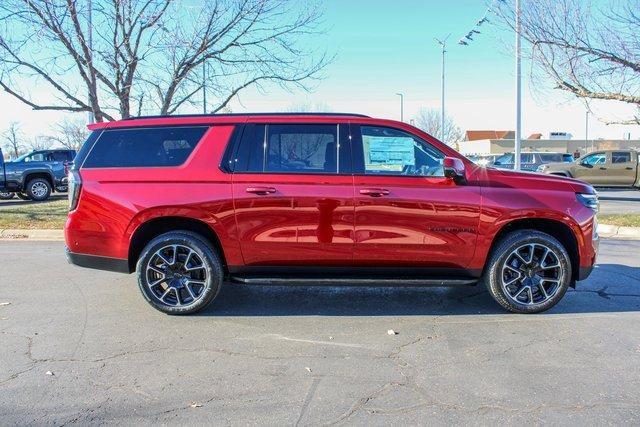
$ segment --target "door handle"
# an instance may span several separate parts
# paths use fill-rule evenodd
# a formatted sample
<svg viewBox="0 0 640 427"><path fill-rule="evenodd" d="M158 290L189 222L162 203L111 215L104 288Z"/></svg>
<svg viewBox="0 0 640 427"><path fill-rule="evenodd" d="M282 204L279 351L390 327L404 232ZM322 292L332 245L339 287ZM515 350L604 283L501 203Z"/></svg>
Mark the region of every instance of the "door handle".
<svg viewBox="0 0 640 427"><path fill-rule="evenodd" d="M245 189L247 193L253 193L259 195L264 195L271 194L276 192L276 189L272 187L249 187Z"/></svg>
<svg viewBox="0 0 640 427"><path fill-rule="evenodd" d="M601 170L605 170L608 168L603 167L598 168Z"/></svg>
<svg viewBox="0 0 640 427"><path fill-rule="evenodd" d="M379 197L384 195L388 195L390 193L389 190L385 189L377 188L366 188L359 190L360 194L367 195L373 197Z"/></svg>
<svg viewBox="0 0 640 427"><path fill-rule="evenodd" d="M633 168L631 167L627 167L624 169L629 170L633 170Z"/></svg>

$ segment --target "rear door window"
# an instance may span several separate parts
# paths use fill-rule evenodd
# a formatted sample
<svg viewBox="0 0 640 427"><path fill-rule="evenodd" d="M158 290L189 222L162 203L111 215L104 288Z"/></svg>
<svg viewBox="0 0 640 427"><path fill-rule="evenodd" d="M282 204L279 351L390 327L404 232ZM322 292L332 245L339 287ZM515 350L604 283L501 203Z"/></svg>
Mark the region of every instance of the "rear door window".
<svg viewBox="0 0 640 427"><path fill-rule="evenodd" d="M629 152L612 152L612 163L615 164L626 163L630 163L631 161L631 153Z"/></svg>
<svg viewBox="0 0 640 427"><path fill-rule="evenodd" d="M346 126L341 126L337 124L247 124L245 128L236 156L234 172L271 173L328 174L347 173L350 168L350 155L348 143L340 144L341 139L346 141Z"/></svg>
<svg viewBox="0 0 640 427"><path fill-rule="evenodd" d="M104 130L94 145L83 165L84 168L127 167L168 167L181 165L185 162L207 130L207 127L162 127L156 128L121 129Z"/></svg>

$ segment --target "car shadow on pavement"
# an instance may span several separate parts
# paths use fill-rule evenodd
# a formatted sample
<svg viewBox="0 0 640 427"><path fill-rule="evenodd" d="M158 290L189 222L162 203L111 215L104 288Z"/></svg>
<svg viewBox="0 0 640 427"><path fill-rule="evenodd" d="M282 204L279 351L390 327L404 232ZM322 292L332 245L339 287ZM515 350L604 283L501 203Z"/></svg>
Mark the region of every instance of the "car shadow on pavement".
<svg viewBox="0 0 640 427"><path fill-rule="evenodd" d="M52 195L48 200L36 202L31 200L23 200L16 198L13 199L0 201L0 209L4 207L9 207L30 205L39 204L45 204L66 198L67 198L66 192L65 194L56 195Z"/></svg>
<svg viewBox="0 0 640 427"><path fill-rule="evenodd" d="M205 316L304 316L315 315L330 316L467 315L503 314L507 313L491 297L482 285L450 288L420 287L363 287L283 286L254 286L226 284L218 297L210 307L198 315ZM561 302L547 313L607 313L640 311L640 268L616 264L602 264L597 267L589 279L578 283L576 290L570 288Z"/></svg>

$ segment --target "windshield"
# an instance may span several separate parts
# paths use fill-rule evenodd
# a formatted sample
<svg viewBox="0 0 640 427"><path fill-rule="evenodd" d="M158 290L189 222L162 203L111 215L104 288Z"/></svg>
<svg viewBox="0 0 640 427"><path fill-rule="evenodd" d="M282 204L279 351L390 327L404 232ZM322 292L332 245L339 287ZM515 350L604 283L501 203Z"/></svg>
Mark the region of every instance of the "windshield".
<svg viewBox="0 0 640 427"><path fill-rule="evenodd" d="M495 160L494 164L499 165L509 164L513 164L514 162L514 156L512 153L508 153L499 157Z"/></svg>
<svg viewBox="0 0 640 427"><path fill-rule="evenodd" d="M16 158L17 159L9 160L12 162L19 162L24 161L25 158L31 154L32 153L26 153L28 154L24 154Z"/></svg>

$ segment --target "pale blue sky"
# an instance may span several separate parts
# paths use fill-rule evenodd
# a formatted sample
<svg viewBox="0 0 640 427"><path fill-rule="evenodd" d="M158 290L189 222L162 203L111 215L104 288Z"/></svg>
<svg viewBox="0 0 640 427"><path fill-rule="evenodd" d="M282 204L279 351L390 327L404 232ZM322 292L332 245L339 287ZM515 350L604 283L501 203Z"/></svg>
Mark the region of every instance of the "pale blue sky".
<svg viewBox="0 0 640 427"><path fill-rule="evenodd" d="M447 58L447 111L463 129L514 129L514 61L508 44L512 41L513 35L490 24L480 27L481 34L468 46L458 46L457 41L472 28L485 12L487 4L484 0L453 0L446 2L431 0L324 0L326 26L329 30L326 36L316 38L313 43L336 54L336 59L324 72L326 78L316 84L313 92L288 92L269 86L266 93L249 89L231 104L233 111L282 111L295 104L304 103L326 105L334 111L358 112L380 117L399 119L399 99L394 93L405 93L405 118L407 122L421 107L440 108L440 48L433 39L451 34ZM569 131L577 138L584 138L584 105L557 91L531 92L528 77L528 65L525 61L523 65L524 76L523 133ZM3 93L0 97L0 127L5 128L9 121L20 120L27 135L46 133L46 127L62 117L61 113L34 112ZM590 137L621 138L624 132L631 132L633 138L640 138L640 127L607 126L591 119ZM629 108L619 104L601 104L595 111L613 117L624 118ZM495 22L495 17L489 15L489 19Z"/></svg>

